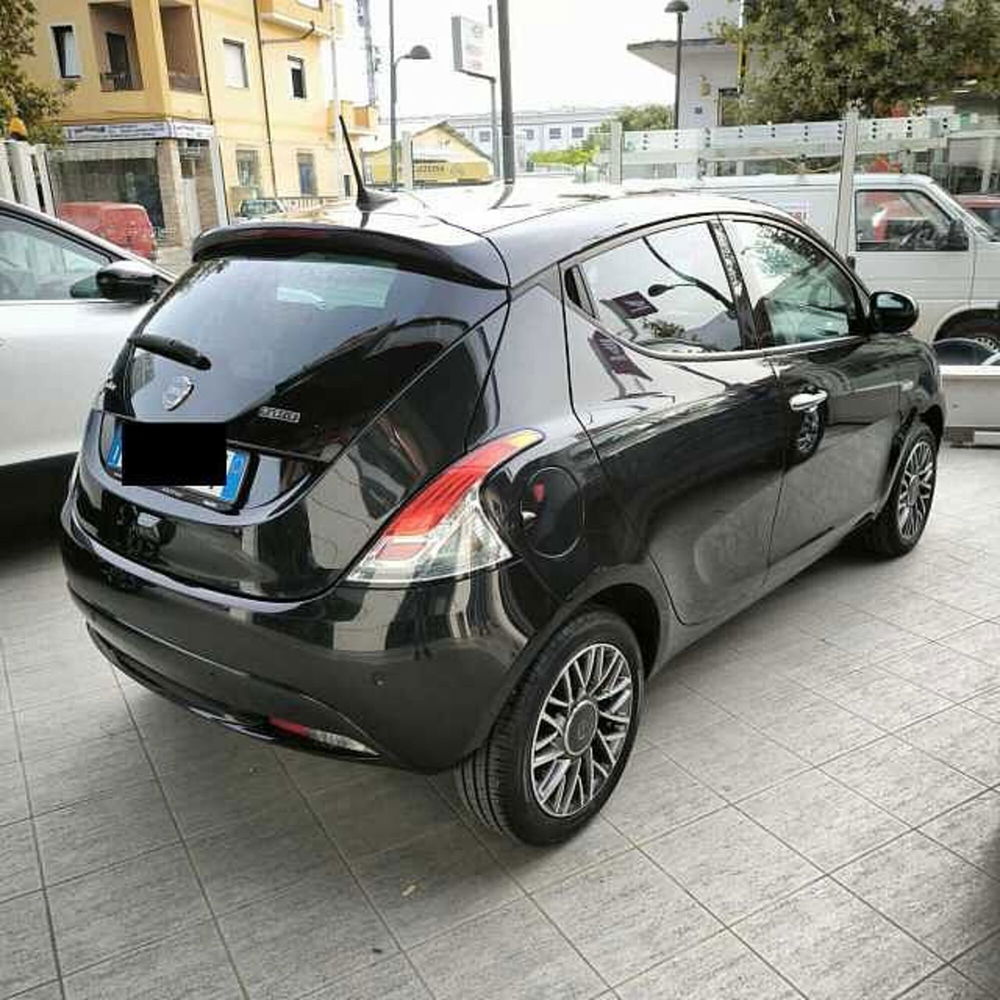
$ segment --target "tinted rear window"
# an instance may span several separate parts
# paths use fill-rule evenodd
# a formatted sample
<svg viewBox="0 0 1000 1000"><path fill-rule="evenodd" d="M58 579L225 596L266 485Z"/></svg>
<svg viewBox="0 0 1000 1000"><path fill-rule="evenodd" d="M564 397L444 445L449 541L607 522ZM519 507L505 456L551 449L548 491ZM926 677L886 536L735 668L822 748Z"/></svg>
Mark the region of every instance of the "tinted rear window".
<svg viewBox="0 0 1000 1000"><path fill-rule="evenodd" d="M217 393L225 380L234 403L253 400L313 369L341 360L348 368L383 357L397 376L387 374L389 383L406 377L504 302L503 292L478 288L401 269L388 262L338 255L305 254L281 259L247 257L214 259L197 264L177 283L145 323L143 332L180 339L208 356L212 363L211 380ZM382 399L394 388L390 383L378 387ZM410 356L410 363L398 364L400 352ZM366 377L380 377L366 365ZM142 389L133 381L133 393Z"/></svg>

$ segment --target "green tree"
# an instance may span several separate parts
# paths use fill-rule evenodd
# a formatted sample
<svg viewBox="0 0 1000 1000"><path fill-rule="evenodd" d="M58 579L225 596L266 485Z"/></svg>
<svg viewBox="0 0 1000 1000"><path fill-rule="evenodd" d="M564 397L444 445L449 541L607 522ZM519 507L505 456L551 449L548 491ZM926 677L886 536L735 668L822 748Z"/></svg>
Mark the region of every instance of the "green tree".
<svg viewBox="0 0 1000 1000"><path fill-rule="evenodd" d="M744 122L839 119L848 107L857 107L863 115L884 115L900 105L913 109L953 88L957 75L972 69L983 74L980 83L986 93L999 92L1000 4L997 0L945 0L940 8L910 0L754 0L743 28L727 22L717 26L721 38L750 52L750 66L739 114Z"/></svg>
<svg viewBox="0 0 1000 1000"><path fill-rule="evenodd" d="M647 131L669 129L673 128L673 109L661 104L645 104L647 105L623 107L614 118L621 122L624 131Z"/></svg>
<svg viewBox="0 0 1000 1000"><path fill-rule="evenodd" d="M36 24L36 8L32 0L0 0L0 134L5 133L8 120L16 112L25 123L30 141L52 142L59 141L61 133L53 121L65 105L65 96L73 86L65 83L61 88L49 88L31 81L19 63L24 57L34 55L33 30Z"/></svg>

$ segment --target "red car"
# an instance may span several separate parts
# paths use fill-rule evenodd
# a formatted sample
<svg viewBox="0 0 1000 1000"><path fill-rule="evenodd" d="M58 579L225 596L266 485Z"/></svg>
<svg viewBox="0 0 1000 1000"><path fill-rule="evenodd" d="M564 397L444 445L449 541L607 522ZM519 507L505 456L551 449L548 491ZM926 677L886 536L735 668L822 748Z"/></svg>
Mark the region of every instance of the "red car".
<svg viewBox="0 0 1000 1000"><path fill-rule="evenodd" d="M57 216L134 253L141 255L154 260L156 248L154 230L145 208L141 204L103 201L89 202L63 202L57 208Z"/></svg>
<svg viewBox="0 0 1000 1000"><path fill-rule="evenodd" d="M957 200L968 210L984 220L995 230L1000 231L1000 194L964 194L957 196Z"/></svg>

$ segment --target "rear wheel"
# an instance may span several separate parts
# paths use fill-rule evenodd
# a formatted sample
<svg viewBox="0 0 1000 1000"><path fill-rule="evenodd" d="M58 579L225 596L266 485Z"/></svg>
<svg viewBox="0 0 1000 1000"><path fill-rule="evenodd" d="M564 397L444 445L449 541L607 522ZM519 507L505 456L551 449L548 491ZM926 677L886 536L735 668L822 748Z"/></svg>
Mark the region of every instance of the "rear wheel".
<svg viewBox="0 0 1000 1000"><path fill-rule="evenodd" d="M994 318L988 317L971 317L960 321L949 328L946 336L937 339L943 340L959 338L973 340L995 351L1000 351L1000 321Z"/></svg>
<svg viewBox="0 0 1000 1000"><path fill-rule="evenodd" d="M630 628L619 616L602 609L586 610L555 633L529 668L522 683L506 705L485 744L456 768L457 789L467 808L484 824L528 844L554 844L570 837L600 810L620 778L634 741L643 695L643 676L639 646Z"/></svg>
<svg viewBox="0 0 1000 1000"><path fill-rule="evenodd" d="M906 554L916 546L926 526L932 505L936 481L937 441L934 434L925 424L918 423L909 435L897 476L886 503L874 521L861 533L859 540L866 549L880 555L894 557Z"/></svg>

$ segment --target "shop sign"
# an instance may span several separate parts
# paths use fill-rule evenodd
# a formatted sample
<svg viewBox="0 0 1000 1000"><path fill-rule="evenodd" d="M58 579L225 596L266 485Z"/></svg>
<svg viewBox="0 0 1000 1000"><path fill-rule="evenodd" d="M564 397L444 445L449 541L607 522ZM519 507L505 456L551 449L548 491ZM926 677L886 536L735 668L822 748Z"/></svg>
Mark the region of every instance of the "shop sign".
<svg viewBox="0 0 1000 1000"><path fill-rule="evenodd" d="M177 138L206 140L212 138L215 133L214 127L206 123L168 120L108 123L100 124L88 124L65 126L63 130L64 137L67 142L140 139L154 139Z"/></svg>

